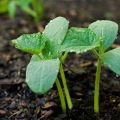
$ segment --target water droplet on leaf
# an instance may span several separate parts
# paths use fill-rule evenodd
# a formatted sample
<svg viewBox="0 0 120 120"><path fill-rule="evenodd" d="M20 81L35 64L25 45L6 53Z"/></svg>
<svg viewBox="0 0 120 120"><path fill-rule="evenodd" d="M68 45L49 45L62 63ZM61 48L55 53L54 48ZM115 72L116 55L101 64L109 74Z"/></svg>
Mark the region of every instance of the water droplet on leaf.
<svg viewBox="0 0 120 120"><path fill-rule="evenodd" d="M116 73L116 77L119 77L118 73L117 75Z"/></svg>

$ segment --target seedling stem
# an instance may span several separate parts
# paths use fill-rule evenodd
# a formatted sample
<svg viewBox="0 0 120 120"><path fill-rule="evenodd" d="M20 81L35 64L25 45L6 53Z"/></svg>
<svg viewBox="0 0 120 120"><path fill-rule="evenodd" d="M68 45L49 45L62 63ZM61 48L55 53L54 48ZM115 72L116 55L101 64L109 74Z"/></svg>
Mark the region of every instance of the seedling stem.
<svg viewBox="0 0 120 120"><path fill-rule="evenodd" d="M94 110L97 114L99 111L99 89L100 81L101 67L101 61L99 58L98 60L96 73L95 84L94 98Z"/></svg>
<svg viewBox="0 0 120 120"><path fill-rule="evenodd" d="M67 84L64 72L62 64L60 66L60 73L63 85L64 89L67 102L69 110L70 108L71 110L73 106L72 103L71 98L69 92L67 85Z"/></svg>
<svg viewBox="0 0 120 120"><path fill-rule="evenodd" d="M58 78L56 80L56 84L58 91L61 103L61 106L64 113L66 113L66 105L64 93L63 93L61 85Z"/></svg>
<svg viewBox="0 0 120 120"><path fill-rule="evenodd" d="M68 55L68 52L65 52L61 58L62 63L64 63L64 62Z"/></svg>

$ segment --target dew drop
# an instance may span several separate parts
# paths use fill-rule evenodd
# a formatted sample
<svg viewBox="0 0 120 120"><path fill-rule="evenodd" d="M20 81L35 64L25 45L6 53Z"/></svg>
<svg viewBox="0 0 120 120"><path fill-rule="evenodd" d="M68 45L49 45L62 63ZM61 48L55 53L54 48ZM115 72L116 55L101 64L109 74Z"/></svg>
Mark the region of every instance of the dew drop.
<svg viewBox="0 0 120 120"><path fill-rule="evenodd" d="M117 73L116 75L117 79L119 76Z"/></svg>
<svg viewBox="0 0 120 120"><path fill-rule="evenodd" d="M47 28L49 26L47 25L44 27Z"/></svg>
<svg viewBox="0 0 120 120"><path fill-rule="evenodd" d="M50 20L49 22L51 23L53 21Z"/></svg>

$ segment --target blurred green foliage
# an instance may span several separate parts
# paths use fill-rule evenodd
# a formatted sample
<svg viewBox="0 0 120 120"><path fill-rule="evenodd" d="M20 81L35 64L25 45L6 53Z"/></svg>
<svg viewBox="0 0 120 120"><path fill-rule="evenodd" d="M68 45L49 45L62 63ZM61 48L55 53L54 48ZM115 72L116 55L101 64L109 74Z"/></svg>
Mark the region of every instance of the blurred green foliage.
<svg viewBox="0 0 120 120"><path fill-rule="evenodd" d="M1 1L0 2L0 14L6 13L7 12L11 18L14 18L16 14L16 9L18 6L21 10L30 15L33 17L34 17L35 21L37 22L41 20L44 14L44 0L3 0Z"/></svg>

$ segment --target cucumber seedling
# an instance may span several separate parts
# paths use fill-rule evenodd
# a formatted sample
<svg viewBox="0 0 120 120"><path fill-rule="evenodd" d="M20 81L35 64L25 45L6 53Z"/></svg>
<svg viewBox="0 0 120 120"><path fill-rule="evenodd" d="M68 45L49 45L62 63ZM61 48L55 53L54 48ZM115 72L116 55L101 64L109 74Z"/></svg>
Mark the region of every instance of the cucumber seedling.
<svg viewBox="0 0 120 120"><path fill-rule="evenodd" d="M118 31L118 25L114 22L107 20L99 20L89 25L88 29L86 28L73 28L69 29L66 37L63 43L64 43L64 45L63 50L65 51L72 52L81 53L85 52L89 50L94 53L98 60L96 74L95 82L94 99L94 111L97 113L99 113L99 86L101 71L101 65L104 64L108 66L111 70L120 75L120 47L117 48L112 50L108 51L108 49L113 43L117 37ZM87 32L84 31L89 31Z"/></svg>
<svg viewBox="0 0 120 120"><path fill-rule="evenodd" d="M91 29L85 28L77 28L73 27L69 29L68 30L69 25L69 21L62 17L57 17L49 22L48 25L47 24L43 33L25 34L14 40L12 40L12 44L14 44L16 48L17 48L25 52L31 53L32 55L30 62L27 67L26 74L26 82L31 90L36 93L40 94L44 94L45 93L52 88L53 84L56 83L61 102L61 105L64 112L66 112L67 105L70 110L73 106L69 91L67 85L66 79L64 71L63 66L65 59L67 56L68 52L72 52L81 53L91 50L99 46L99 42L95 33L90 30ZM59 79L58 77L58 72L60 75ZM61 77L61 81L60 83L60 79Z"/></svg>
<svg viewBox="0 0 120 120"><path fill-rule="evenodd" d="M93 23L89 25L89 29L91 29L99 38L98 40L100 41L100 45L99 47L92 50L95 55L96 55L98 60L96 74L95 82L94 99L94 110L97 114L99 111L99 86L101 71L101 65L104 64L106 65L113 71L117 74L120 74L120 47L108 51L108 48L112 45L114 41L117 37L118 31L118 25L114 22L107 20L102 20L100 21L101 20L94 22Z"/></svg>
<svg viewBox="0 0 120 120"><path fill-rule="evenodd" d="M51 89L54 83L56 83L56 84L59 94L61 101L62 108L65 113L66 111L66 106L65 95L67 100L67 102L70 110L72 107L72 103L67 86L63 68L62 64L60 62L61 58L63 62L62 55L61 51L60 53L61 43L62 43L67 32L69 23L68 22L65 18L59 17L52 20L47 24L43 33L26 34L21 36L15 40L12 41L12 42L16 47L17 48L23 51L33 54L32 58L31 58L30 62L27 67L26 74L26 82L33 92L40 94L44 94L45 93L50 89ZM64 96L64 94L60 83L57 76L57 75L60 69L61 80L62 78L65 94Z"/></svg>

